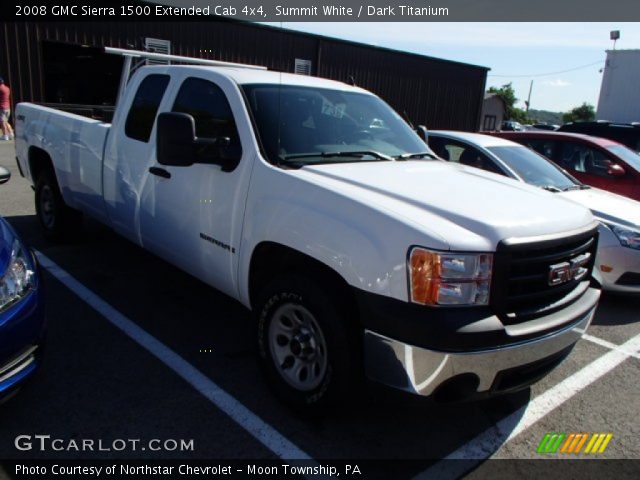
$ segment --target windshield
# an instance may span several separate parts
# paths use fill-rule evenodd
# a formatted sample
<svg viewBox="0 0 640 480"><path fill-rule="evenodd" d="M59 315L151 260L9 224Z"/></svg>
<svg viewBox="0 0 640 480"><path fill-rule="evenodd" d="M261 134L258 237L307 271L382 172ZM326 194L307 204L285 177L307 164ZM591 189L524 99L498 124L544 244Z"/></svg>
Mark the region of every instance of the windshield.
<svg viewBox="0 0 640 480"><path fill-rule="evenodd" d="M275 164L303 165L323 163L391 160L402 155L422 153L432 153L425 144L400 116L378 97L367 94L318 88L281 85L244 85L244 90L257 127L259 136L268 159Z"/></svg>
<svg viewBox="0 0 640 480"><path fill-rule="evenodd" d="M521 146L495 146L497 147L486 147L490 151L506 164L512 170L527 183L540 187L551 188L562 190L571 189L579 184L543 157L528 148Z"/></svg>
<svg viewBox="0 0 640 480"><path fill-rule="evenodd" d="M605 148L617 156L635 169L640 171L640 154L636 153L628 148L622 145L612 145Z"/></svg>

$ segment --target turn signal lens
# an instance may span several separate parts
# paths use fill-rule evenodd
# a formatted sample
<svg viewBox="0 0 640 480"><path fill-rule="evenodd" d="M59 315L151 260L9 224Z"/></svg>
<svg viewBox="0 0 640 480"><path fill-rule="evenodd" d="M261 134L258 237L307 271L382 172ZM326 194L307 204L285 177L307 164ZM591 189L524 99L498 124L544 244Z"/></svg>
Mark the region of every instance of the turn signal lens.
<svg viewBox="0 0 640 480"><path fill-rule="evenodd" d="M489 297L493 256L489 254L462 254L430 251L416 246L410 253L410 285L412 302L427 305L488 305Z"/></svg>

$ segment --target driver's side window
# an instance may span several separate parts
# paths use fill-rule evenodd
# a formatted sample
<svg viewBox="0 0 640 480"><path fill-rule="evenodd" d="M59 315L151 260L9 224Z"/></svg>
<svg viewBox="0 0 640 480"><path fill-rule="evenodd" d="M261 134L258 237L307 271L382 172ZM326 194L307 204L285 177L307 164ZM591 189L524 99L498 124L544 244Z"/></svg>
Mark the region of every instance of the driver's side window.
<svg viewBox="0 0 640 480"><path fill-rule="evenodd" d="M604 177L609 177L609 172L612 162L603 152L594 149L590 149L590 154L587 158L587 160L585 163L585 172L594 175Z"/></svg>
<svg viewBox="0 0 640 480"><path fill-rule="evenodd" d="M478 149L470 145L452 140L441 138L436 138L431 136L429 139L429 145L439 157L449 161L477 168L494 173L504 175L504 172L497 166L493 160Z"/></svg>
<svg viewBox="0 0 640 480"><path fill-rule="evenodd" d="M606 155L598 150L583 144L573 143L566 142L563 146L561 160L561 166L578 172L603 177L607 177L611 162Z"/></svg>
<svg viewBox="0 0 640 480"><path fill-rule="evenodd" d="M240 145L239 135L229 103L223 91L215 84L206 80L192 77L185 80L181 86L174 103L172 111L192 115L195 121L196 136L202 138L216 138L227 137L230 141L229 145Z"/></svg>
<svg viewBox="0 0 640 480"><path fill-rule="evenodd" d="M464 149L460 156L459 163L477 168L494 173L504 175L500 168L496 165L494 161L478 149L469 145L464 145Z"/></svg>

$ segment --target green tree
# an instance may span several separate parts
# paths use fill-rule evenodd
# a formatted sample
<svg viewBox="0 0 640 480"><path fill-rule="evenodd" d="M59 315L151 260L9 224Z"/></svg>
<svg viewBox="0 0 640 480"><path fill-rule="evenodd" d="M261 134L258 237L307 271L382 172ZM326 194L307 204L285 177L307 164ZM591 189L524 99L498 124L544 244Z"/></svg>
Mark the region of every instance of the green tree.
<svg viewBox="0 0 640 480"><path fill-rule="evenodd" d="M530 122L526 111L515 106L518 99L515 95L515 92L512 86L512 82L498 87L491 87L488 89L488 93L493 93L499 96L505 104L506 111L505 112L505 120L510 120L522 123L526 123Z"/></svg>
<svg viewBox="0 0 640 480"><path fill-rule="evenodd" d="M591 121L595 120L595 110L594 106L585 102L580 106L576 107L569 111L563 114L563 121L566 123L570 122L583 121Z"/></svg>
<svg viewBox="0 0 640 480"><path fill-rule="evenodd" d="M510 112L508 119L519 122L519 123L524 124L533 123L525 110L515 107L513 107Z"/></svg>

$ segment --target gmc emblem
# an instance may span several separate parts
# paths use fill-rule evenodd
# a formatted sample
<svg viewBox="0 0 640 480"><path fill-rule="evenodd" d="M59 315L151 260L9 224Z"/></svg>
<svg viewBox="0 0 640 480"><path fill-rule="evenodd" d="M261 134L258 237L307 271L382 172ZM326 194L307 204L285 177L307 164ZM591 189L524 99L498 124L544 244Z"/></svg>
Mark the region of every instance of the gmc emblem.
<svg viewBox="0 0 640 480"><path fill-rule="evenodd" d="M581 280L587 273L589 269L585 266L589 263L591 256L591 252L587 252L570 260L570 261L552 265L549 268L548 285L555 286L563 284L573 280Z"/></svg>

